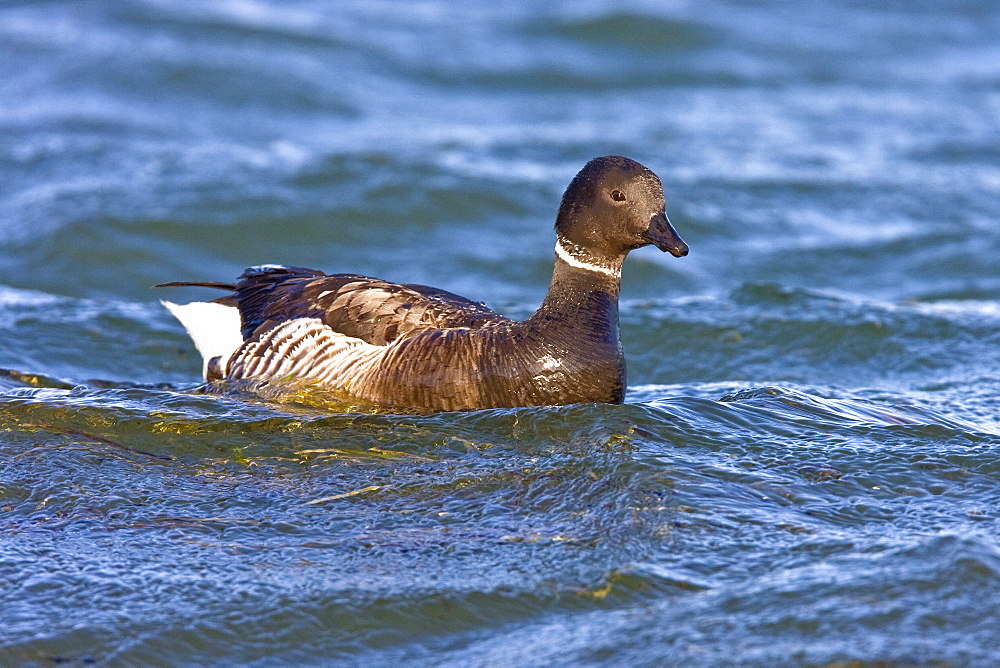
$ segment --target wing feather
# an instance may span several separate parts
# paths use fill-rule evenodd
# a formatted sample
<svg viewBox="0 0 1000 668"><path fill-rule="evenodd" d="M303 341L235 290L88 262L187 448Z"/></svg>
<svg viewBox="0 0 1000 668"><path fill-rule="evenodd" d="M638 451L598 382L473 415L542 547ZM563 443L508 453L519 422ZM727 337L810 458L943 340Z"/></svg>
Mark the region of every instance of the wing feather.
<svg viewBox="0 0 1000 668"><path fill-rule="evenodd" d="M313 270L291 267L267 266L246 270L235 287L235 299L240 311L243 337L248 339L284 320L303 317L319 319L335 332L375 345L386 345L397 339L421 331L459 327L474 328L511 321L481 304L446 291L415 284L397 284L354 274L327 274Z"/></svg>

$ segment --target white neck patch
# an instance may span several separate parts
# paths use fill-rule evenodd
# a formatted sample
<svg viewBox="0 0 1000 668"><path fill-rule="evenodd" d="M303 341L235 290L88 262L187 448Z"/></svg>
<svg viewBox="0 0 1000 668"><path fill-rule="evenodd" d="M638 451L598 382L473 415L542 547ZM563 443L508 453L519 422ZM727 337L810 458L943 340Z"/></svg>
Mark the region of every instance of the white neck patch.
<svg viewBox="0 0 1000 668"><path fill-rule="evenodd" d="M573 251L580 252L573 243L559 236L555 248L555 252L556 256L571 266L580 269L600 273L615 279L620 279L620 267L614 267L585 261L579 258Z"/></svg>

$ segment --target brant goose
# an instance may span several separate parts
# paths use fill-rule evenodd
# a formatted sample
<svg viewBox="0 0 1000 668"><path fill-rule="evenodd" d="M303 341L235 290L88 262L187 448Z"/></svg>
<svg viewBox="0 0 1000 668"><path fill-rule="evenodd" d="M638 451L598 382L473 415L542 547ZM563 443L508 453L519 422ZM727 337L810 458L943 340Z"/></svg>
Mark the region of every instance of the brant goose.
<svg viewBox="0 0 1000 668"><path fill-rule="evenodd" d="M354 274L328 274L308 269L270 265L248 268L237 283L173 282L156 287L195 286L225 289L234 293L217 300L180 305L163 302L188 330L204 360L204 376L207 381L302 381L388 408L415 411L455 410L594 402L622 403L627 373L619 336L618 298L622 262L630 250L651 244L680 258L689 252L667 219L661 181L646 167L625 157L612 156L592 159L570 183L562 199L556 221L555 268L547 296L533 316L517 323L480 304L446 291L415 284L396 284Z"/></svg>

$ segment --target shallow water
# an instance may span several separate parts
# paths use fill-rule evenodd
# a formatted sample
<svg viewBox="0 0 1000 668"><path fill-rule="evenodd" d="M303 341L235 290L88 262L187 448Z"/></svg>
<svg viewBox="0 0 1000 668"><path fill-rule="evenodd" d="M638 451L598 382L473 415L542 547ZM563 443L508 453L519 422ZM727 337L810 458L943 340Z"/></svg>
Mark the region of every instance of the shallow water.
<svg viewBox="0 0 1000 668"><path fill-rule="evenodd" d="M995 665L1000 662L1000 90L1000 9L986 0L937 2L518 2L187 2L7 2L0 11L0 488L0 664L226 664L635 665L819 665L838 664ZM565 184L589 157L628 154L662 176L672 220L693 251L680 260L644 248L626 261L621 312L629 375L628 402L419 416L373 415L303 402L198 393L200 361L181 328L156 300L205 297L202 291L153 292L147 286L170 280L230 280L251 263L279 262L437 285L523 318L541 301L551 272L554 212Z"/></svg>

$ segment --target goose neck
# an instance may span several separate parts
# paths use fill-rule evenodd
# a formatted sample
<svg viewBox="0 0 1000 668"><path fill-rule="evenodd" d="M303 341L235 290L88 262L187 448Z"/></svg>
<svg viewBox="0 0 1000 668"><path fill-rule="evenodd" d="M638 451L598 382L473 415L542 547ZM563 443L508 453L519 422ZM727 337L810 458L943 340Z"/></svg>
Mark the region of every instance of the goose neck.
<svg viewBox="0 0 1000 668"><path fill-rule="evenodd" d="M602 261L580 251L579 247L560 239L556 246L556 260L552 278L545 300L531 319L537 324L559 324L564 327L593 327L599 323L604 327L617 331L618 303L621 261Z"/></svg>

